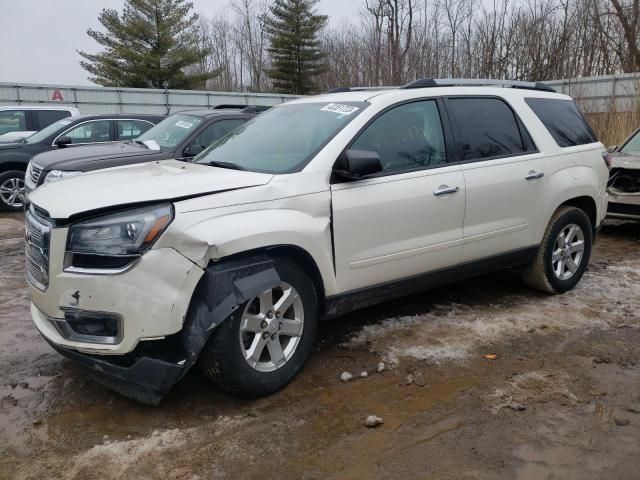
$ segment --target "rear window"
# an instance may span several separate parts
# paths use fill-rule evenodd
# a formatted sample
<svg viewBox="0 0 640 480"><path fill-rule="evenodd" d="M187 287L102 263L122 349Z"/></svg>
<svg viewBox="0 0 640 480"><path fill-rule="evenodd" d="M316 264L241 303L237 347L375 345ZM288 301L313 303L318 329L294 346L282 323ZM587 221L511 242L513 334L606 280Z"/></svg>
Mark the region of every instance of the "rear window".
<svg viewBox="0 0 640 480"><path fill-rule="evenodd" d="M526 133L519 123L510 107L502 100L495 98L476 98L463 97L459 98L451 98L447 105L453 115L458 126L458 132L462 145L462 160L467 161L517 155L534 151L535 147Z"/></svg>
<svg viewBox="0 0 640 480"><path fill-rule="evenodd" d="M39 110L34 112L40 130L52 124L57 121L72 115L69 111L61 110Z"/></svg>
<svg viewBox="0 0 640 480"><path fill-rule="evenodd" d="M597 142L596 136L586 120L573 101L567 100L540 98L526 98L525 101L543 123L560 148L593 143Z"/></svg>

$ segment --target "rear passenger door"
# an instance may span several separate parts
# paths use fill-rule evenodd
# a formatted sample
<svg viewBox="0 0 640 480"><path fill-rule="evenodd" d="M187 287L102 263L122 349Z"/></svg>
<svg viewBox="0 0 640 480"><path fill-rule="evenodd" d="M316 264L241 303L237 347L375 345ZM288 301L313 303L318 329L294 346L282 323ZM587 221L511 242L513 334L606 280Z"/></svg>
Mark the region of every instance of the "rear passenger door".
<svg viewBox="0 0 640 480"><path fill-rule="evenodd" d="M544 173L544 159L537 150L528 132L509 104L503 99L495 97L449 97L446 101L447 109L454 123L457 156L461 163L466 187L466 210L463 228L464 232L463 263L533 246L542 213L547 182Z"/></svg>
<svg viewBox="0 0 640 480"><path fill-rule="evenodd" d="M369 178L352 181L335 180L332 185L332 217L337 282L340 291L349 291L458 265L462 249L462 231L465 203L465 188L460 166L448 163L447 146L448 132L441 119L441 103L435 100L420 100L395 106L382 113L364 128L348 148L378 152L384 171Z"/></svg>

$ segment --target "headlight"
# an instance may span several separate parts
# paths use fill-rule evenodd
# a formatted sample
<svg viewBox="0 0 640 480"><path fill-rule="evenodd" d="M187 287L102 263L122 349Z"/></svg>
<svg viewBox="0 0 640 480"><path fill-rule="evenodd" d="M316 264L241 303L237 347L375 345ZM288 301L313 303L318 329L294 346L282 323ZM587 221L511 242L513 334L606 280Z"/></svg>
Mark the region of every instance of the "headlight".
<svg viewBox="0 0 640 480"><path fill-rule="evenodd" d="M55 181L74 176L84 173L80 171L69 171L55 170L51 170L46 176L43 183L47 183L53 181Z"/></svg>
<svg viewBox="0 0 640 480"><path fill-rule="evenodd" d="M155 206L146 207L125 211L100 217L73 225L69 229L65 261L65 267L92 268L112 269L125 267L151 247L164 231L173 219L173 212L170 204L163 204Z"/></svg>

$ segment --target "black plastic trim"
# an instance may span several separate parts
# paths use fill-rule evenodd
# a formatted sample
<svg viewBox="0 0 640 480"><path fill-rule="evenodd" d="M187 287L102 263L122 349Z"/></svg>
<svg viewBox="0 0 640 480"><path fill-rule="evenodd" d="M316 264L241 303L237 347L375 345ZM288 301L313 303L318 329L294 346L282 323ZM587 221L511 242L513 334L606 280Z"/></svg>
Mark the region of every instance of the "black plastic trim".
<svg viewBox="0 0 640 480"><path fill-rule="evenodd" d="M490 257L461 264L457 266L442 269L364 288L355 290L337 295L327 297L327 318L333 318L355 310L418 292L509 267L526 265L534 258L538 250L537 245Z"/></svg>

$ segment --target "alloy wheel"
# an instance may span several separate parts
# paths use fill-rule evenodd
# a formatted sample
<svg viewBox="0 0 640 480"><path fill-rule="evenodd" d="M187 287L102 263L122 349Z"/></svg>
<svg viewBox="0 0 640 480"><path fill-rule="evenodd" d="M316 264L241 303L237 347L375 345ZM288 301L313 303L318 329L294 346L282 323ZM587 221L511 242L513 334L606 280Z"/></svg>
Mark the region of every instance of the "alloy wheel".
<svg viewBox="0 0 640 480"><path fill-rule="evenodd" d="M23 178L7 178L0 186L0 198L7 206L15 208L23 207L25 198L25 187Z"/></svg>
<svg viewBox="0 0 640 480"><path fill-rule="evenodd" d="M239 339L244 358L251 367L260 372L270 372L279 369L293 356L300 342L304 326L304 312L302 300L295 288L284 282L263 292L249 301L244 310L240 324Z"/></svg>
<svg viewBox="0 0 640 480"><path fill-rule="evenodd" d="M568 280L577 272L583 260L585 247L584 233L581 227L576 224L569 224L561 230L555 242L552 254L552 268L556 277L561 280Z"/></svg>

